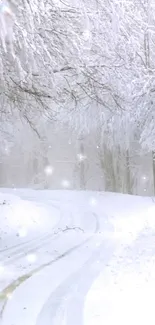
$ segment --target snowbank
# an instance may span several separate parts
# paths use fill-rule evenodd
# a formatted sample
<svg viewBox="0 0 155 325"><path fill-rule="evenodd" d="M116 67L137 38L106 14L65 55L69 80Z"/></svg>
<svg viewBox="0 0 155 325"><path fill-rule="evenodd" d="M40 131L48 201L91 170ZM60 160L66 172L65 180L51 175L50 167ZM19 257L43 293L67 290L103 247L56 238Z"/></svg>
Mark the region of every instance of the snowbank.
<svg viewBox="0 0 155 325"><path fill-rule="evenodd" d="M19 196L7 193L0 193L0 221L1 235L13 235L14 233L18 234L22 236L26 235L27 232L32 231L39 232L43 232L51 227L52 228L57 221L58 217L58 211L55 209L49 211L48 207L42 204L38 204L38 202L33 202L22 200Z"/></svg>
<svg viewBox="0 0 155 325"><path fill-rule="evenodd" d="M148 323L153 325L155 320L154 313L155 285L155 263L154 250L155 228L155 203L154 198L148 198L128 196L115 194L111 195L103 201L106 206L105 210L112 216L111 221L114 227L114 237L119 240L120 246L106 267L103 263L102 271L100 275L90 287L85 300L84 309L84 325L101 325L105 323L109 325L116 323L121 325L125 324L127 325L131 324L135 325L139 324L143 325Z"/></svg>
<svg viewBox="0 0 155 325"><path fill-rule="evenodd" d="M85 299L84 308L84 325L101 325L105 323L107 325L112 325L115 323L121 325L139 324L144 325L148 324L153 325L155 321L154 309L155 291L155 266L154 243L155 233L154 229L144 229L139 235L133 243L121 249L119 249L113 257L108 265L102 267L102 272L90 287Z"/></svg>
<svg viewBox="0 0 155 325"><path fill-rule="evenodd" d="M9 194L1 193L0 191L0 205L10 205L12 203L19 202L21 200L19 196L8 193Z"/></svg>

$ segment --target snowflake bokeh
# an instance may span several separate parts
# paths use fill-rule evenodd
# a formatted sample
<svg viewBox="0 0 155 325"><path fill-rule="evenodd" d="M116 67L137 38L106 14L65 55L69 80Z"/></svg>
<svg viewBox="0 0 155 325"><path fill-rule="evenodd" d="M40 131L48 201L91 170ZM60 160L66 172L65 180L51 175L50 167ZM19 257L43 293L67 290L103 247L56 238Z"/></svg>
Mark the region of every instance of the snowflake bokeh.
<svg viewBox="0 0 155 325"><path fill-rule="evenodd" d="M97 204L97 199L92 197L89 202L91 206L96 206Z"/></svg>
<svg viewBox="0 0 155 325"><path fill-rule="evenodd" d="M33 263L35 263L37 259L37 255L35 254L31 254L33 253L29 254L26 256L28 262Z"/></svg>
<svg viewBox="0 0 155 325"><path fill-rule="evenodd" d="M45 167L44 171L47 176L49 176L53 174L53 167L49 165Z"/></svg>
<svg viewBox="0 0 155 325"><path fill-rule="evenodd" d="M82 162L88 158L84 155L80 153L77 154L77 159L81 162Z"/></svg>
<svg viewBox="0 0 155 325"><path fill-rule="evenodd" d="M70 187L70 182L67 180L63 180L61 183L62 187L67 189L68 188Z"/></svg>
<svg viewBox="0 0 155 325"><path fill-rule="evenodd" d="M6 298L10 300L11 298L12 300L12 296L13 296L11 292L9 292L6 294Z"/></svg>

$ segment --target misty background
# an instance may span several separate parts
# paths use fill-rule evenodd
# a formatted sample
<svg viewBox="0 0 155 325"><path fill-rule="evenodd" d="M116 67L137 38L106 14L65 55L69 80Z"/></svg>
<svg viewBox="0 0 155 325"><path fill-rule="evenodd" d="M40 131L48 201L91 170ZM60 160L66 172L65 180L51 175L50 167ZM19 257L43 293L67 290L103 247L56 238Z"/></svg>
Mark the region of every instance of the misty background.
<svg viewBox="0 0 155 325"><path fill-rule="evenodd" d="M1 26L6 26L1 31L0 66L0 187L29 187L37 189L65 189L109 191L141 195L154 195L155 191L155 15L155 5L152 0L127 1L107 0L76 1L72 0L64 1L34 0L32 4L27 0L5 2L12 14L6 14L1 8L0 17Z"/></svg>

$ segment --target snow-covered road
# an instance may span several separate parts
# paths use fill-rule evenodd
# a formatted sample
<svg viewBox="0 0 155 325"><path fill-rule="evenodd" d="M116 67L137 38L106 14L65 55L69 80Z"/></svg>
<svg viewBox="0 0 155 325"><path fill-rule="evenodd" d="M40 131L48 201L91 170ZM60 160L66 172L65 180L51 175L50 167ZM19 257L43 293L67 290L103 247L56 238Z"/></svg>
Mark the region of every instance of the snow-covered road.
<svg viewBox="0 0 155 325"><path fill-rule="evenodd" d="M2 311L2 324L12 325L12 319L15 325L21 324L25 325L38 324L58 323L57 317L61 317L61 313L58 313L59 309L64 310L64 301L65 299L66 322L71 324L73 315L67 311L68 309L69 296L72 301L72 312L76 305L76 300L80 298L80 302L78 306L80 313L78 311L77 324L79 324L78 317L82 318L82 307L85 295L95 277L101 270L98 261L102 252L108 251L106 255L102 256L104 263L108 262L115 248L114 242L107 240L107 232L108 226L106 218L100 218L88 201L71 197L53 198L48 195L39 197L38 193L27 193L23 191L17 193L23 199L28 200L37 204L46 204L53 214L53 209L57 209L57 221L52 229L42 234L32 233L30 239L26 237L18 239L18 243L12 244L13 237L11 235L11 242L9 246L0 250L0 254L1 260L5 266L5 270L9 269L9 273L10 277L2 277L2 283L1 299L10 295L10 299L4 299ZM13 281L9 280L13 277ZM111 226L109 223L109 230Z"/></svg>
<svg viewBox="0 0 155 325"><path fill-rule="evenodd" d="M85 325L84 320L89 318L85 316L85 308L88 311L90 291L100 275L112 262L116 256L120 256L124 251L126 246L134 242L141 231L145 226L145 218L142 214L142 209L149 214L150 207L154 209L154 204L149 200L144 200L141 198L133 198L127 197L122 198L99 193L95 195L91 193L61 192L23 190L19 190L15 192L23 200L21 204L26 204L27 200L39 210L35 217L36 226L25 228L25 224L18 236L16 231L6 233L3 237L0 253L1 264L0 269L1 324L4 325L73 325ZM130 223L134 220L138 220L138 214L140 214L141 220L140 222L135 221L135 225ZM23 205L27 211L28 216L31 211L28 205ZM153 225L152 214L150 214L149 222ZM122 201L121 209L117 212L117 206L119 206ZM124 214L128 203L128 213ZM26 228L26 235L22 236L24 232ZM3 193L8 193L8 190L4 190ZM139 208L143 201L143 206ZM150 228L150 223L146 225ZM126 223L123 222L125 217ZM124 201L124 209L122 207Z"/></svg>

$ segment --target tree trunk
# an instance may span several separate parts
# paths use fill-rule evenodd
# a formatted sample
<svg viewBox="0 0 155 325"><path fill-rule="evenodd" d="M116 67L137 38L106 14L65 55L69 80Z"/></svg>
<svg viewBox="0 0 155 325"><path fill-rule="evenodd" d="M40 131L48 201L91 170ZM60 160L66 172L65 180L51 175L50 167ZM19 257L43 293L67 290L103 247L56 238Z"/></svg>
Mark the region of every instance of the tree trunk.
<svg viewBox="0 0 155 325"><path fill-rule="evenodd" d="M84 159L81 159L80 164L80 188L81 190L85 190L85 184L86 186L85 182L86 184L85 177L85 163ZM84 158L84 145L82 141L80 144L80 153Z"/></svg>
<svg viewBox="0 0 155 325"><path fill-rule="evenodd" d="M155 151L152 151L152 160L153 174L153 192L155 196Z"/></svg>
<svg viewBox="0 0 155 325"><path fill-rule="evenodd" d="M130 161L129 154L129 150L127 150L126 153L126 184L127 192L128 194L132 194L131 191L131 181L130 166Z"/></svg>

